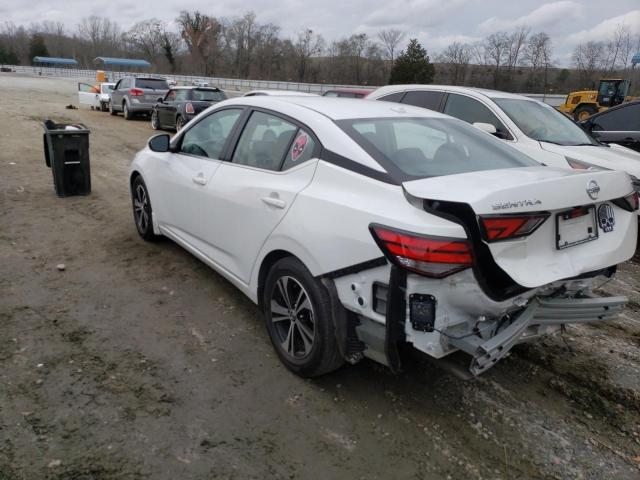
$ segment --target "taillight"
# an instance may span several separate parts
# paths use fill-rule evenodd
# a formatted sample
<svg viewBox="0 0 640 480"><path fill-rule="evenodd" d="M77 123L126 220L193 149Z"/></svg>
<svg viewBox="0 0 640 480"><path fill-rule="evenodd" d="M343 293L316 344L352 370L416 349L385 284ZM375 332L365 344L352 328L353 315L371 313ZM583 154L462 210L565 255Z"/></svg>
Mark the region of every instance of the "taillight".
<svg viewBox="0 0 640 480"><path fill-rule="evenodd" d="M612 203L626 210L631 212L639 210L640 202L639 194L636 190L634 192L624 197L618 199L612 200Z"/></svg>
<svg viewBox="0 0 640 480"><path fill-rule="evenodd" d="M485 216L481 217L481 224L484 231L484 236L486 241L491 242L513 239L530 235L549 217L549 213L535 213L537 214L519 215Z"/></svg>
<svg viewBox="0 0 640 480"><path fill-rule="evenodd" d="M186 103L185 108L185 112L189 114L194 114L195 112L194 108L192 103Z"/></svg>
<svg viewBox="0 0 640 480"><path fill-rule="evenodd" d="M393 263L411 271L433 278L442 278L472 266L473 258L471 247L467 239L460 239L444 237L419 235L372 224L370 229L373 236L380 248Z"/></svg>
<svg viewBox="0 0 640 480"><path fill-rule="evenodd" d="M143 90L137 88L133 88L129 90L130 95L135 96L141 96L144 94Z"/></svg>

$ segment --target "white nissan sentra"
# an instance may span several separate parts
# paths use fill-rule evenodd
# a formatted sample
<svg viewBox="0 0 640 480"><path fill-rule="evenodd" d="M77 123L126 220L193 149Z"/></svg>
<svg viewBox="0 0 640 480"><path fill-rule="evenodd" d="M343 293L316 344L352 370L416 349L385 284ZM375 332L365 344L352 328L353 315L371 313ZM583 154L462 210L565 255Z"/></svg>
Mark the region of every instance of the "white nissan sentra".
<svg viewBox="0 0 640 480"><path fill-rule="evenodd" d="M398 347L404 342L438 360L460 349L470 355L470 371L476 375L490 368L515 345L555 331L565 324L605 321L615 318L625 305L625 297L597 298L591 289L615 274L616 265L632 257L636 246L638 197L627 173L619 171L575 171L542 166L505 143L457 119L419 108L391 103L317 97L258 97L232 98L205 110L172 139L166 134L153 137L131 164L130 184L136 228L145 241L167 236L220 273L261 307L270 338L283 364L303 377L322 374L367 356L396 370L402 368Z"/></svg>

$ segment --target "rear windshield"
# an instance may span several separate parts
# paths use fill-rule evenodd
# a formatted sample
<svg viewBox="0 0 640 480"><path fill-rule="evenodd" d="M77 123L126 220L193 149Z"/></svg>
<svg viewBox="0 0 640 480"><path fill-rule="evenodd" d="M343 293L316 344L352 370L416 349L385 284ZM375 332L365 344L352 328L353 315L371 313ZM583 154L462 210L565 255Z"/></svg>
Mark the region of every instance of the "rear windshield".
<svg viewBox="0 0 640 480"><path fill-rule="evenodd" d="M135 83L137 88L149 89L160 90L167 90L169 87L167 81L163 79L142 79L138 78Z"/></svg>
<svg viewBox="0 0 640 480"><path fill-rule="evenodd" d="M422 178L463 173L475 171L536 166L540 164L514 149L504 142L461 121L454 119L428 118L379 118L375 119L354 119L337 121L338 125L391 173L398 169L404 176L412 178Z"/></svg>
<svg viewBox="0 0 640 480"><path fill-rule="evenodd" d="M226 96L222 91L216 90L205 90L195 89L192 94L194 101L205 101L209 102L225 100Z"/></svg>

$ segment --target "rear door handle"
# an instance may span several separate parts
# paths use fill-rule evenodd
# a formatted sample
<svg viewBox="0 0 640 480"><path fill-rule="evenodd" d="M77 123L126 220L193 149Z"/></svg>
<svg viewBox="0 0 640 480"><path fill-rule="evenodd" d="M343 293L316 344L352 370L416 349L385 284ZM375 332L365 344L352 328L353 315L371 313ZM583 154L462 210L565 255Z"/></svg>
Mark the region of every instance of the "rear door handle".
<svg viewBox="0 0 640 480"><path fill-rule="evenodd" d="M283 209L287 206L285 201L280 199L276 196L269 196L267 197L263 197L262 200L265 204L272 206L276 208Z"/></svg>
<svg viewBox="0 0 640 480"><path fill-rule="evenodd" d="M207 184L207 180L206 179L201 172L197 176L193 177L192 176L192 181L197 184L201 185L205 185Z"/></svg>

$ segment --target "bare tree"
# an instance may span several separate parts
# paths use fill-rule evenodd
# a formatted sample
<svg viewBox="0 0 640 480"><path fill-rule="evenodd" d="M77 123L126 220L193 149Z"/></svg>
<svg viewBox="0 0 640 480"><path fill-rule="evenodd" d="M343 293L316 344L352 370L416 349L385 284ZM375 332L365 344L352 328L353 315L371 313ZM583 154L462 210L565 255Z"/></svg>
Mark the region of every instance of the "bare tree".
<svg viewBox="0 0 640 480"><path fill-rule="evenodd" d="M377 35L379 40L382 45L382 49L387 59L393 63L398 49L399 44L403 41L406 35L403 31L396 29L381 30Z"/></svg>
<svg viewBox="0 0 640 480"><path fill-rule="evenodd" d="M467 44L459 42L454 42L447 46L436 59L437 62L444 64L449 77L448 80L452 85L462 85L465 80L468 68L472 55L472 47Z"/></svg>
<svg viewBox="0 0 640 480"><path fill-rule="evenodd" d="M532 70L529 82L531 87L535 90L539 85L539 79L543 78L543 88L548 84L548 70L552 63L552 45L550 36L544 32L538 32L530 37L524 49L523 62L527 65L531 66Z"/></svg>
<svg viewBox="0 0 640 480"><path fill-rule="evenodd" d="M116 55L121 48L121 31L119 25L105 17L93 15L82 19L77 28L80 38L87 42L89 49L90 56L95 57L99 55L105 56L112 55Z"/></svg>
<svg viewBox="0 0 640 480"><path fill-rule="evenodd" d="M578 70L580 79L584 86L592 87L595 82L595 75L599 72L606 66L605 45L601 42L590 41L584 44L579 44L574 50L572 57L572 61Z"/></svg>
<svg viewBox="0 0 640 480"><path fill-rule="evenodd" d="M294 50L296 65L296 70L297 78L299 82L303 81L307 72L309 62L312 57L321 53L324 47L324 40L322 36L316 34L310 29L306 29L299 33L296 41L294 44Z"/></svg>
<svg viewBox="0 0 640 480"><path fill-rule="evenodd" d="M493 67L493 87L497 88L499 83L500 73L500 69L507 61L509 53L509 40L508 35L504 32L498 32L488 36L484 41L483 44L485 58L488 59Z"/></svg>
<svg viewBox="0 0 640 480"><path fill-rule="evenodd" d="M180 33L188 48L191 55L201 62L205 77L213 70L215 59L215 55L218 45L218 38L220 30L220 23L214 18L197 11L191 12L183 10L176 20L180 28Z"/></svg>

